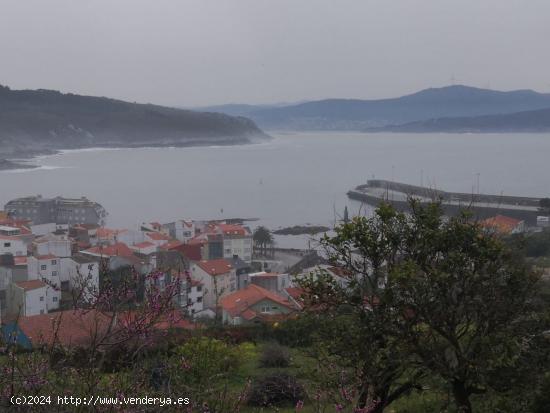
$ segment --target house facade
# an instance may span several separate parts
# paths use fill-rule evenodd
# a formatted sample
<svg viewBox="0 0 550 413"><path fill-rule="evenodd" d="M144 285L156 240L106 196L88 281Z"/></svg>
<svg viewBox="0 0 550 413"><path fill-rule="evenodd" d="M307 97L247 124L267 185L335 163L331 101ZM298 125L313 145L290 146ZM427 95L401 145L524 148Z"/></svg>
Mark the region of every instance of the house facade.
<svg viewBox="0 0 550 413"><path fill-rule="evenodd" d="M251 324L282 319L299 310L293 303L281 295L274 293L256 285L251 284L244 289L233 293L226 296L221 299L222 319L225 324L234 325Z"/></svg>
<svg viewBox="0 0 550 413"><path fill-rule="evenodd" d="M191 278L200 282L203 286L203 300L205 309L215 309L217 304L222 297L231 293L237 289L237 281L236 272L230 262L224 259L217 259L215 260L204 260L191 263Z"/></svg>

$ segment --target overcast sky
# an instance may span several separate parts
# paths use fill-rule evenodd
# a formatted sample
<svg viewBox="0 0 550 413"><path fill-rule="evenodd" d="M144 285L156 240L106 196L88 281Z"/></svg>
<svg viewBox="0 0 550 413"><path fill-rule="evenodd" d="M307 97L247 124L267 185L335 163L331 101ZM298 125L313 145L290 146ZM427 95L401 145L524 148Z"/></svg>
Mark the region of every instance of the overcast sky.
<svg viewBox="0 0 550 413"><path fill-rule="evenodd" d="M45 88L77 93L114 97L133 101L185 106L193 106L233 102L256 103L309 100L329 97L374 98L397 96L431 86L443 86L452 82L504 90L529 88L550 93L550 1L544 0L90 0L0 0L0 83L15 88Z"/></svg>

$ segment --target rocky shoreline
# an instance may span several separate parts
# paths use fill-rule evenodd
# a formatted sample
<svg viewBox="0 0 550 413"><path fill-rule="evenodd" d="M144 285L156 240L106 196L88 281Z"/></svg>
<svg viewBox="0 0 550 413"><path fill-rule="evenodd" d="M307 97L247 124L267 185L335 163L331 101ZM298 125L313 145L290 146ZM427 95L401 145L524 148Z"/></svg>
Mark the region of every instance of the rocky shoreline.
<svg viewBox="0 0 550 413"><path fill-rule="evenodd" d="M327 232L331 229L325 226L303 225L295 225L295 226L278 229L273 231L273 234L280 235L315 235L322 232Z"/></svg>
<svg viewBox="0 0 550 413"><path fill-rule="evenodd" d="M0 171L20 169L31 169L38 168L40 165L33 164L32 160L39 156L58 154L65 150L93 149L94 148L121 148L125 149L140 148L162 148L175 147L179 148L188 147L211 146L227 146L247 144L252 144L271 138L267 135L263 135L258 139L247 137L229 137L225 139L216 138L212 139L205 138L189 139L178 141L150 142L142 142L134 144L125 142L111 142L92 145L76 145L67 147L35 149L18 149L14 148L6 149L0 147Z"/></svg>

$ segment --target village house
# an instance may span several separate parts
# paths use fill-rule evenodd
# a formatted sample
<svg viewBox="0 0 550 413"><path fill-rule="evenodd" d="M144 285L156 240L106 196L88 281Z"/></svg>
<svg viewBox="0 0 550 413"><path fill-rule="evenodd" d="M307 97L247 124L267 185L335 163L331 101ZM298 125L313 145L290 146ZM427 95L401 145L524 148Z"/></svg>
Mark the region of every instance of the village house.
<svg viewBox="0 0 550 413"><path fill-rule="evenodd" d="M28 252L27 245L20 235L0 235L0 255L7 254L11 254L15 256L26 256Z"/></svg>
<svg viewBox="0 0 550 413"><path fill-rule="evenodd" d="M172 280L175 278L179 281L179 292L175 298L175 305L187 313L188 316L193 317L200 314L204 309L204 304L203 297L204 291L202 282L190 278L187 273L183 272L184 273L174 273L170 275L169 279Z"/></svg>
<svg viewBox="0 0 550 413"><path fill-rule="evenodd" d="M95 293L99 292L99 271L100 263L94 257L81 254L76 254L69 258L62 258L60 261L60 277L61 289L64 291L75 291L82 294L83 301L89 301L93 299Z"/></svg>
<svg viewBox="0 0 550 413"><path fill-rule="evenodd" d="M135 252L145 255L149 255L154 253L157 251L158 247L155 243L149 241L146 241L132 245L129 245L129 248Z"/></svg>
<svg viewBox="0 0 550 413"><path fill-rule="evenodd" d="M215 309L220 298L236 290L237 284L236 272L230 262L224 259L218 259L214 260L204 260L191 263L191 278L202 283L204 289L203 294L204 308L211 309Z"/></svg>
<svg viewBox="0 0 550 413"><path fill-rule="evenodd" d="M250 284L257 285L269 291L280 294L283 293L284 290L292 285L289 274L283 274L275 272L257 272L255 273L250 273L248 276Z"/></svg>
<svg viewBox="0 0 550 413"><path fill-rule="evenodd" d="M223 235L223 257L227 259L237 256L246 262L250 263L252 259L252 233L248 228L241 225L227 224L218 224L217 226Z"/></svg>
<svg viewBox="0 0 550 413"><path fill-rule="evenodd" d="M274 293L256 285L252 284L243 289L230 294L224 297L219 301L222 309L222 317L223 323L231 325L252 324L261 322L281 320L287 317L298 310L296 305L278 294Z"/></svg>
<svg viewBox="0 0 550 413"><path fill-rule="evenodd" d="M487 229L489 231L501 235L508 235L522 233L526 231L525 221L501 215L496 215L496 216L488 218L480 222L480 225Z"/></svg>
<svg viewBox="0 0 550 413"><path fill-rule="evenodd" d="M53 255L57 257L70 257L72 254L72 243L68 236L66 235L46 234L35 239L32 244L32 253L36 256L40 256Z"/></svg>
<svg viewBox="0 0 550 413"><path fill-rule="evenodd" d="M94 343L99 349L109 347L118 340L119 334L125 336L133 330L131 326L137 323L141 326L148 325L152 333L161 333L171 329L192 329L196 326L184 318L177 312L170 313L158 320L153 321L132 312L120 312L113 315L96 310L76 310L59 311L54 313L20 317L16 322L7 323L1 327L1 332L4 339L10 339L22 347L28 349L56 344L66 348L84 347ZM156 334L158 340L164 340L164 334Z"/></svg>
<svg viewBox="0 0 550 413"><path fill-rule="evenodd" d="M193 221L189 220L177 220L177 221L169 223L162 225L162 228L165 229L170 236L184 243L184 244L190 241L195 235L195 225Z"/></svg>
<svg viewBox="0 0 550 413"><path fill-rule="evenodd" d="M29 316L41 314L45 314L52 310L59 309L60 293L41 280L31 280L29 281L15 282L10 284L9 292L7 296L8 300L8 307L7 314L12 317L25 316Z"/></svg>

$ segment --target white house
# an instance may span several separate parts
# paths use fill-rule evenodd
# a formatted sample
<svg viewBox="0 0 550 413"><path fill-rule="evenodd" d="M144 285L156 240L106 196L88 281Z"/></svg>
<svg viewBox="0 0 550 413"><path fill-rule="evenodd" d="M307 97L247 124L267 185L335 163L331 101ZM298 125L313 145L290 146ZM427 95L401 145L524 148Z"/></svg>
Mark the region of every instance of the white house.
<svg viewBox="0 0 550 413"><path fill-rule="evenodd" d="M61 286L62 290L69 290L83 293L82 298L89 302L99 290L99 261L90 256L82 254L78 254L68 258L61 259L60 276Z"/></svg>
<svg viewBox="0 0 550 413"><path fill-rule="evenodd" d="M62 235L48 234L38 238L33 241L33 254L36 256L40 256L53 255L61 258L65 257L69 257L72 255L71 246L72 244L70 240L67 235Z"/></svg>
<svg viewBox="0 0 550 413"><path fill-rule="evenodd" d="M57 224L55 223L43 223L45 224L32 225L31 224L30 229L33 235L37 236L41 236L49 234L55 232L57 229Z"/></svg>
<svg viewBox="0 0 550 413"><path fill-rule="evenodd" d="M149 255L154 253L157 251L158 247L155 243L149 241L146 241L132 245L129 246L130 249L138 253L145 255Z"/></svg>
<svg viewBox="0 0 550 413"><path fill-rule="evenodd" d="M14 235L0 235L0 255L7 254L11 254L15 256L27 256L27 245L20 236Z"/></svg>
<svg viewBox="0 0 550 413"><path fill-rule="evenodd" d="M29 316L47 313L47 304L46 291L48 286L42 281L38 280L30 280L11 284L9 294L9 313L12 315Z"/></svg>
<svg viewBox="0 0 550 413"><path fill-rule="evenodd" d="M28 280L42 280L57 288L61 288L60 271L60 258L54 255L45 255L43 256L29 256L27 260L28 276Z"/></svg>
<svg viewBox="0 0 550 413"><path fill-rule="evenodd" d="M172 240L172 238L164 233L148 231L149 232L144 232L145 238L145 240L156 245L158 247L165 244L170 241Z"/></svg>
<svg viewBox="0 0 550 413"><path fill-rule="evenodd" d="M223 235L223 255L227 260L237 256L247 263L250 263L252 259L252 235L249 229L241 225L225 224L218 224L217 227Z"/></svg>
<svg viewBox="0 0 550 413"><path fill-rule="evenodd" d="M237 280L235 268L226 259L216 259L212 260L204 260L191 263L191 278L202 283L204 308L207 309L212 309L216 307L216 303L222 297L236 290Z"/></svg>

